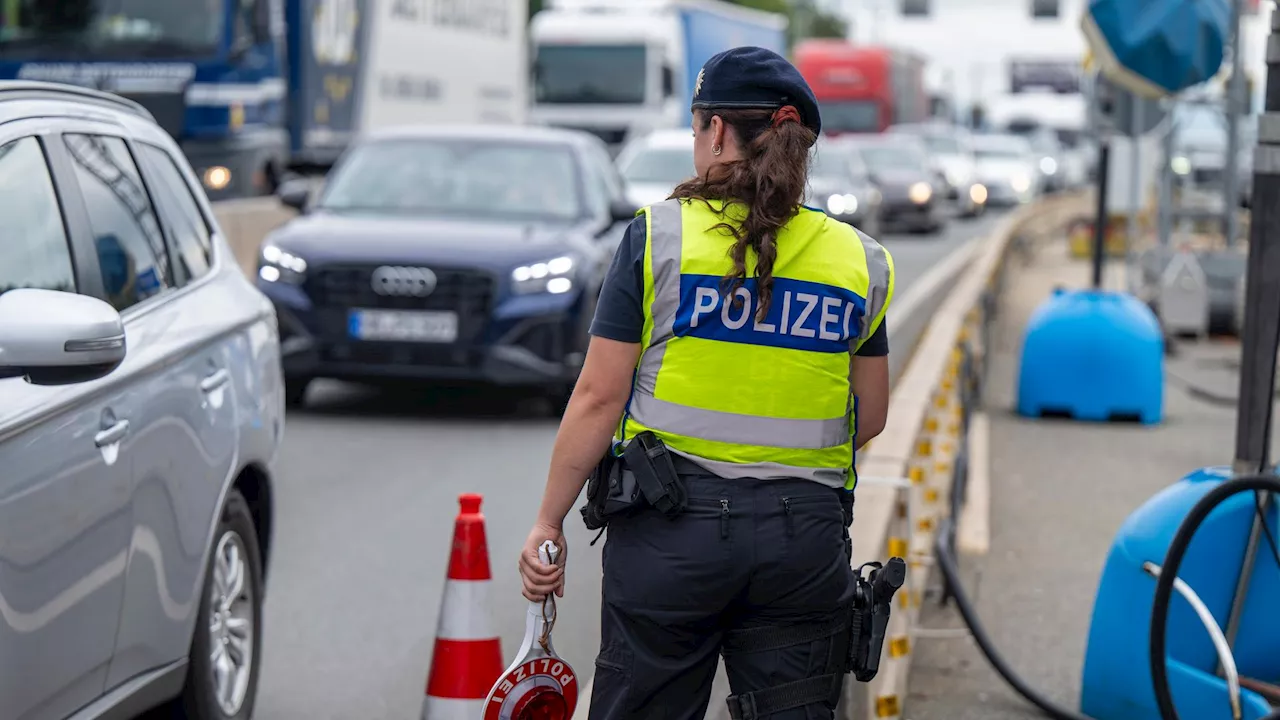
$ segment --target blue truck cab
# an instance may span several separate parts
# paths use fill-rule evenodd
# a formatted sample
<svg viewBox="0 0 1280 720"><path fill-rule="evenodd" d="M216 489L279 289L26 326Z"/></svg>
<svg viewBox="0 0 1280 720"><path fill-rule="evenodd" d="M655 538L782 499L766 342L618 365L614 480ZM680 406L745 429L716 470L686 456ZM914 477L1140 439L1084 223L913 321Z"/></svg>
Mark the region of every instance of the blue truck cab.
<svg viewBox="0 0 1280 720"><path fill-rule="evenodd" d="M354 109L366 0L150 0L59 2L48 0L0 0L0 79L31 79L82 85L119 94L142 104L180 145L213 201L273 193L288 167L312 165L328 166L346 144L356 120Z"/></svg>

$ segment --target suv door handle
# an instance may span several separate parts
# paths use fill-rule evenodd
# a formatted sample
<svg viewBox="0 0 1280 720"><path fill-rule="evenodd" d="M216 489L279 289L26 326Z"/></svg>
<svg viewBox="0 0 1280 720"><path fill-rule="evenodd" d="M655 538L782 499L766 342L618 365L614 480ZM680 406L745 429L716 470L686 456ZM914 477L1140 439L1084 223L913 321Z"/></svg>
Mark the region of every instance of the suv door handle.
<svg viewBox="0 0 1280 720"><path fill-rule="evenodd" d="M224 368L216 371L205 377L200 383L200 389L206 393L211 393L226 384L230 378L228 371Z"/></svg>
<svg viewBox="0 0 1280 720"><path fill-rule="evenodd" d="M118 442L128 433L130 423L126 420L120 420L110 427L101 431L95 435L95 445L100 448L112 445Z"/></svg>

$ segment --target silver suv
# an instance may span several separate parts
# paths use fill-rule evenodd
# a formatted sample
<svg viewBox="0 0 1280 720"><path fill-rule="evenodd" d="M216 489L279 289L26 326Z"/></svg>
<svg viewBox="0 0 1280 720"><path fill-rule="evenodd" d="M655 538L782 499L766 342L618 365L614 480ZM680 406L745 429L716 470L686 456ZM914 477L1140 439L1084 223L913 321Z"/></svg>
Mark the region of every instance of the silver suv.
<svg viewBox="0 0 1280 720"><path fill-rule="evenodd" d="M258 674L263 593L273 516L272 466L283 431L284 405L277 325L272 306L239 271L191 168L174 142L142 107L112 95L68 86L0 81L0 485L0 715L6 720L125 718L172 700L179 715L200 720L245 720L252 714Z"/></svg>

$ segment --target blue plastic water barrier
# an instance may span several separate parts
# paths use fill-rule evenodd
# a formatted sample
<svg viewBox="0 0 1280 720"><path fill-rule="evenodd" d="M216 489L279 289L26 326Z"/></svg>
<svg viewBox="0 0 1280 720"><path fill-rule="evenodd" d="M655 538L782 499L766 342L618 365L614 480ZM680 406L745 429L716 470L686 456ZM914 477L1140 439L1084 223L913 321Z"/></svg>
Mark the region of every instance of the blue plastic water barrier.
<svg viewBox="0 0 1280 720"><path fill-rule="evenodd" d="M1225 46L1230 34L1230 8L1228 0L1091 0L1081 22L1082 29L1104 74L1114 81L1137 93L1151 97L1172 95L1209 80L1217 74L1223 62Z"/></svg>
<svg viewBox="0 0 1280 720"><path fill-rule="evenodd" d="M1101 290L1058 290L1035 310L1027 324L1020 365L1017 405L1018 413L1031 418L1049 414L1064 414L1081 421L1105 421L1118 418L1135 419L1151 425L1162 420L1164 342L1157 318L1146 305L1132 295Z"/></svg>
<svg viewBox="0 0 1280 720"><path fill-rule="evenodd" d="M1229 467L1199 469L1151 498L1122 524L1107 559L1098 588L1085 657L1080 711L1097 720L1159 720L1149 662L1149 628L1156 580L1141 569L1146 561L1162 564L1172 539L1191 508L1207 493L1230 477ZM1179 569L1179 576L1201 598L1224 631L1243 562L1251 523L1256 515L1255 496L1252 492L1235 495L1210 514L1194 537ZM1192 720L1231 720L1226 682L1215 674L1217 655L1207 632L1187 602L1175 592L1171 598L1166 637L1170 687L1180 716ZM1280 676L1280 569L1264 541L1256 560L1233 653L1241 676L1275 684ZM1270 712L1270 705L1259 695L1243 689L1244 720L1257 720ZM1280 508L1273 504L1266 519L1276 538Z"/></svg>

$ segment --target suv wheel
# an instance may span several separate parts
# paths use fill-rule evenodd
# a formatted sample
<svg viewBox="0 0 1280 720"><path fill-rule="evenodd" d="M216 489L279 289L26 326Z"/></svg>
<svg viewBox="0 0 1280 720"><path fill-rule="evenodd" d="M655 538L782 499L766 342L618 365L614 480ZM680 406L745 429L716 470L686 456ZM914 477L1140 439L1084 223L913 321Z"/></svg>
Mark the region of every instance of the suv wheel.
<svg viewBox="0 0 1280 720"><path fill-rule="evenodd" d="M187 717L193 720L247 720L252 717L260 666L262 599L262 565L257 535L247 503L239 491L232 489L229 494L215 535L194 635L182 705Z"/></svg>

